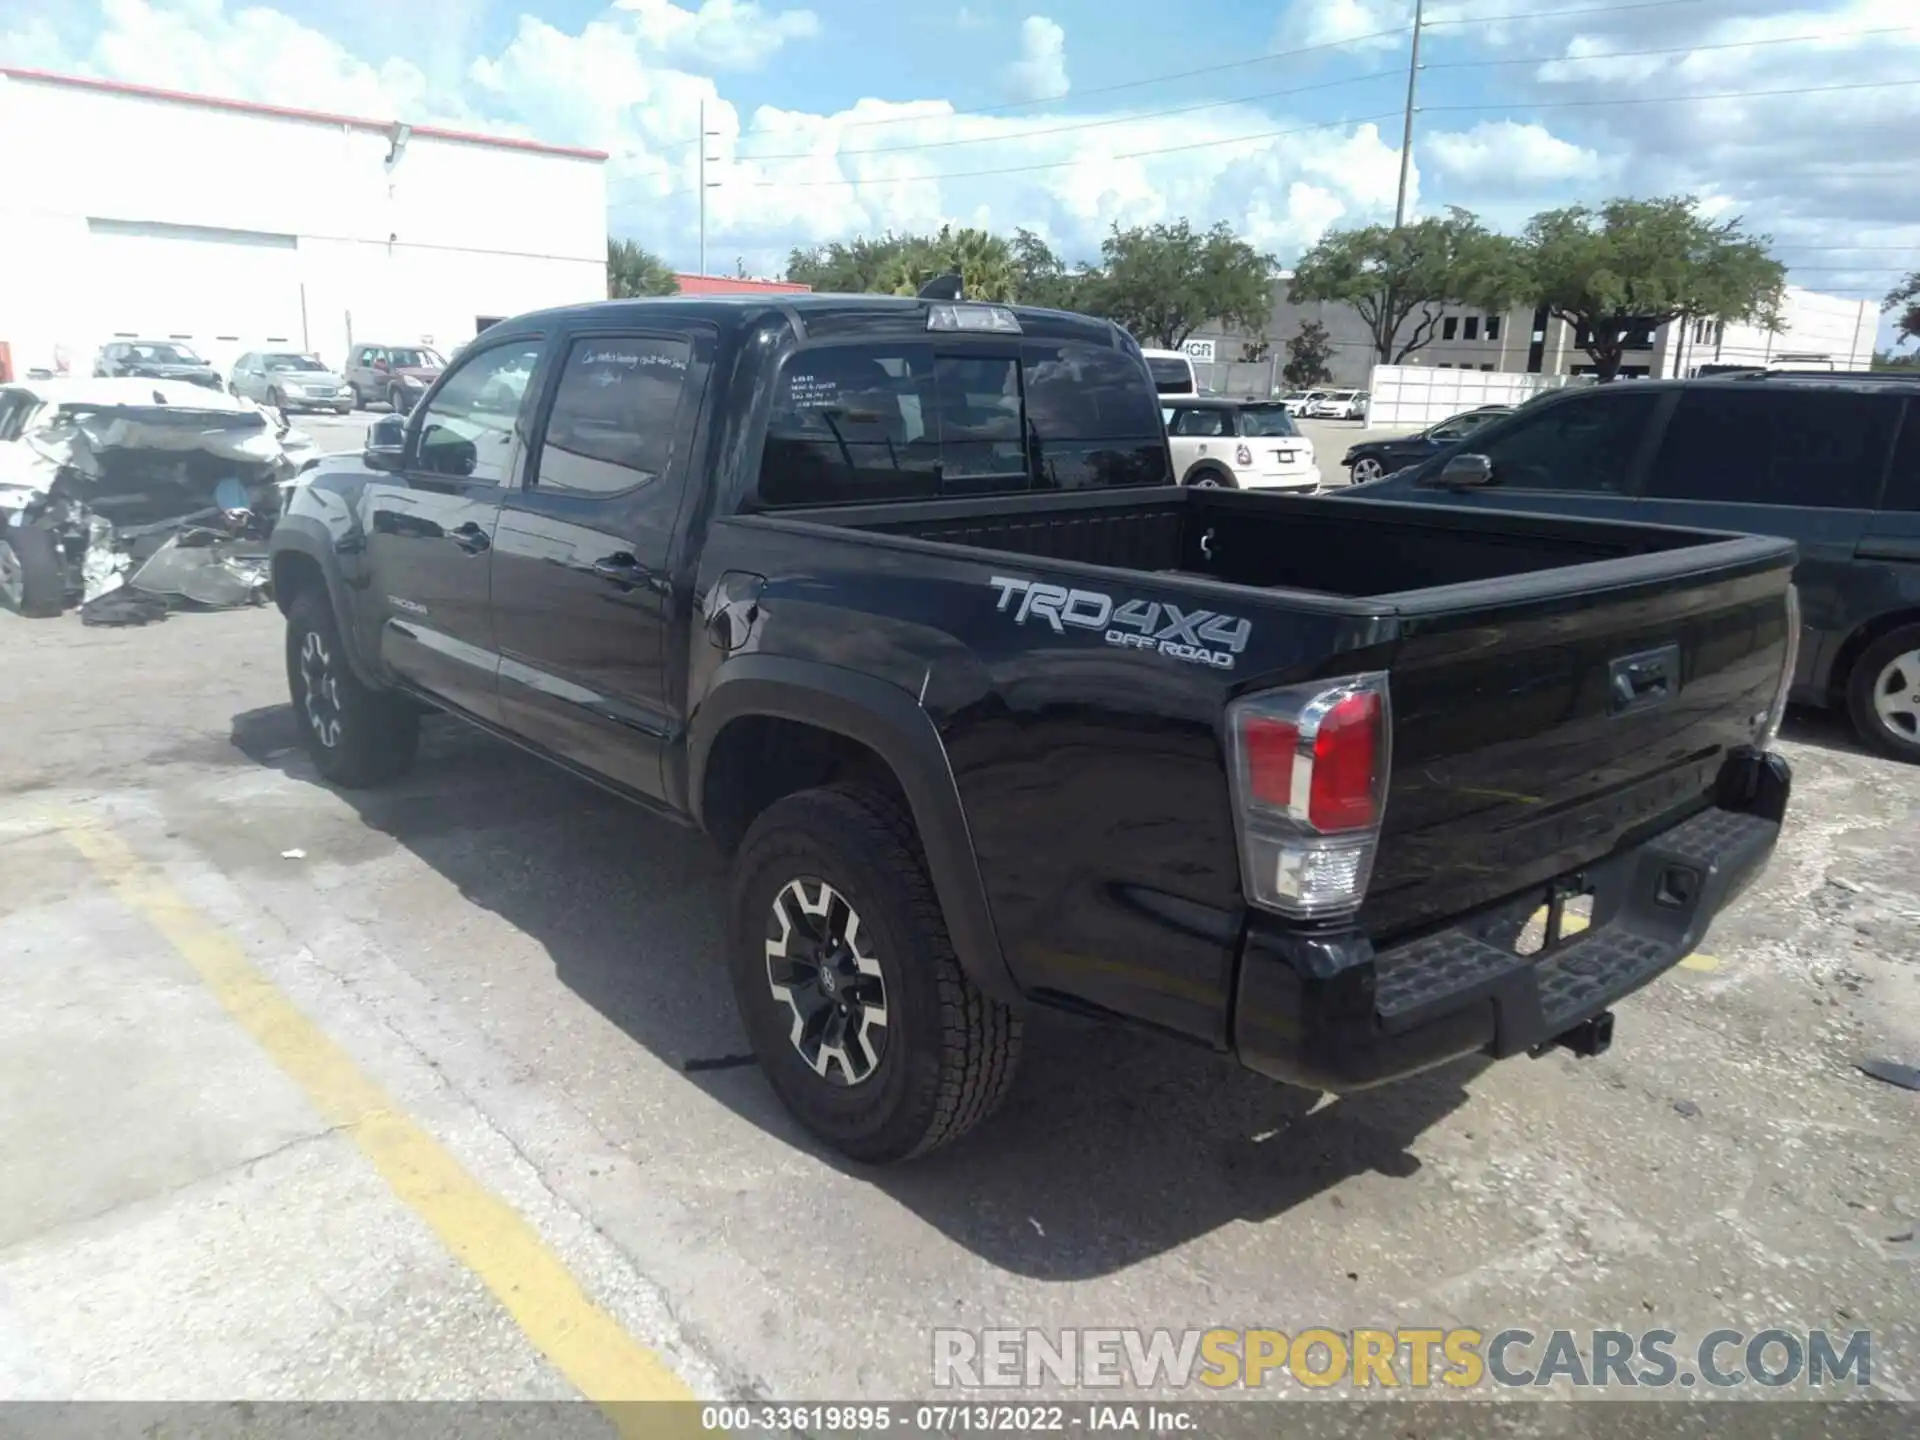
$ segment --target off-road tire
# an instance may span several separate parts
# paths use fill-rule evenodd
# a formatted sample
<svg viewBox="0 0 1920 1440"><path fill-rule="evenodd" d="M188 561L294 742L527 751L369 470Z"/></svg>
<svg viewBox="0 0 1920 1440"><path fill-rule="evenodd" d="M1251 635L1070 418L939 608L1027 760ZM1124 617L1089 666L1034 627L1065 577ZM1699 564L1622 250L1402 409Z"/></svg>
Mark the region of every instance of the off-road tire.
<svg viewBox="0 0 1920 1440"><path fill-rule="evenodd" d="M370 787L396 779L410 770L418 750L420 711L404 695L367 686L348 664L328 595L316 586L297 595L289 609L286 636L286 664L294 718L313 764L325 779L344 788ZM328 708L339 722L330 739L322 734L308 701L309 636L316 637L325 653L333 700Z"/></svg>
<svg viewBox="0 0 1920 1440"><path fill-rule="evenodd" d="M0 528L0 543L9 546L20 577L19 613L26 618L54 618L64 613L66 600L66 566L59 539L54 533L35 524Z"/></svg>
<svg viewBox="0 0 1920 1440"><path fill-rule="evenodd" d="M1883 673L1895 658L1920 652L1920 625L1905 625L1887 633L1862 652L1853 665L1847 681L1847 706L1855 729L1864 742L1884 756L1920 764L1920 739L1910 738L1884 720L1876 707L1875 694ZM1906 675L1907 682L1920 692L1920 676ZM1908 669L1920 668L1909 662Z"/></svg>
<svg viewBox="0 0 1920 1440"><path fill-rule="evenodd" d="M790 794L765 810L749 829L735 859L731 889L729 960L740 1012L759 1063L781 1101L812 1135L859 1162L884 1163L916 1157L956 1139L991 1114L1012 1087L1021 1044L1022 1020L1012 1009L988 997L969 980L954 952L911 819L894 800L866 788L837 785ZM771 995L767 952L774 902L792 881L805 877L826 881L859 914L861 936L881 967L889 1022L879 1062L862 1083L837 1087L804 1061L791 1039L792 1012Z"/></svg>

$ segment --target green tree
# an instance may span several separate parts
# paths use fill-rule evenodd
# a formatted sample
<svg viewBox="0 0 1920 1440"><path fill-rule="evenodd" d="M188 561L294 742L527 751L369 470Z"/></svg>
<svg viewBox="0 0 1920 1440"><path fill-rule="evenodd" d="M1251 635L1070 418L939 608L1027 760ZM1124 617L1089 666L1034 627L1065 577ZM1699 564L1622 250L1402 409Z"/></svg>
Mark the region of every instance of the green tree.
<svg viewBox="0 0 1920 1440"><path fill-rule="evenodd" d="M1882 351L1876 350L1872 358L1870 369L1878 371L1892 370L1899 371L1920 371L1920 354L1898 354L1892 351Z"/></svg>
<svg viewBox="0 0 1920 1440"><path fill-rule="evenodd" d="M1709 319L1777 329L1786 269L1768 253L1769 237L1743 234L1741 219L1713 220L1701 215L1693 196L1678 196L1647 200L1617 199L1597 208L1578 206L1542 213L1529 222L1522 245L1531 294L1553 314L1574 327L1602 382L1616 378L1630 331L1686 319Z"/></svg>
<svg viewBox="0 0 1920 1440"><path fill-rule="evenodd" d="M1021 303L1064 310L1086 310L1091 302L1092 287L1100 280L1098 274L1085 266L1072 270L1039 235L1022 227L1016 231L1010 247L1019 272L1018 297Z"/></svg>
<svg viewBox="0 0 1920 1440"><path fill-rule="evenodd" d="M1285 344L1287 359L1281 375L1291 388L1305 390L1329 384L1332 379L1331 362L1335 354L1326 327L1317 321L1306 321Z"/></svg>
<svg viewBox="0 0 1920 1440"><path fill-rule="evenodd" d="M874 288L883 293L913 295L928 281L940 275L959 273L966 298L1007 304L1023 297L1019 295L1020 269L1011 246L1004 238L974 229L943 227L937 236L926 238L913 237L879 270Z"/></svg>
<svg viewBox="0 0 1920 1440"><path fill-rule="evenodd" d="M1178 349L1202 324L1216 320L1258 333L1270 315L1273 259L1240 240L1223 222L1204 232L1196 232L1184 221L1122 230L1117 225L1102 245L1103 272L1084 281L1082 305L1127 327L1144 345Z"/></svg>
<svg viewBox="0 0 1920 1440"><path fill-rule="evenodd" d="M1897 309L1901 312L1896 322L1897 344L1901 344L1910 339L1920 339L1920 270L1908 275L1903 282L1888 293L1883 302L1882 309L1883 313Z"/></svg>
<svg viewBox="0 0 1920 1440"><path fill-rule="evenodd" d="M607 293L611 299L677 294L679 285L676 275L664 261L632 240L609 238L607 256Z"/></svg>
<svg viewBox="0 0 1920 1440"><path fill-rule="evenodd" d="M907 247L916 242L911 238L889 234L875 239L857 238L850 242L834 242L807 248L796 248L790 252L785 276L789 281L806 284L818 291L841 293L877 293L881 270Z"/></svg>
<svg viewBox="0 0 1920 1440"><path fill-rule="evenodd" d="M1379 363L1398 365L1435 338L1444 307L1460 306L1503 311L1524 286L1515 242L1487 230L1471 212L1452 206L1446 215L1426 218L1398 228L1380 225L1327 233L1298 263L1288 293L1294 301L1335 301L1351 306L1369 329Z"/></svg>

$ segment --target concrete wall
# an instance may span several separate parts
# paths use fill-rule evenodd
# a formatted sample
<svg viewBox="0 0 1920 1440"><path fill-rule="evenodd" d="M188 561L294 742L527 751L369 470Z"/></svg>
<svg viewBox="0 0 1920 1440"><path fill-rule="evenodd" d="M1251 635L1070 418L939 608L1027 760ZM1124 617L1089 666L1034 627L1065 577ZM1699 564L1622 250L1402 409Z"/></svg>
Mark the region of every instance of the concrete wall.
<svg viewBox="0 0 1920 1440"><path fill-rule="evenodd" d="M603 161L584 152L485 143L414 131L394 164L384 122L263 112L10 72L0 79L0 133L9 136L7 181L0 191L0 339L11 341L16 372L64 357L76 373L90 373L96 348L118 333L182 337L223 369L243 350L281 342L339 364L351 339L431 343L446 352L476 334L476 320L605 296L606 197Z"/></svg>
<svg viewBox="0 0 1920 1440"><path fill-rule="evenodd" d="M1518 405L1544 391L1579 383L1564 375L1533 374L1426 365L1375 366L1371 378L1366 428L1401 429L1422 427L1484 405Z"/></svg>

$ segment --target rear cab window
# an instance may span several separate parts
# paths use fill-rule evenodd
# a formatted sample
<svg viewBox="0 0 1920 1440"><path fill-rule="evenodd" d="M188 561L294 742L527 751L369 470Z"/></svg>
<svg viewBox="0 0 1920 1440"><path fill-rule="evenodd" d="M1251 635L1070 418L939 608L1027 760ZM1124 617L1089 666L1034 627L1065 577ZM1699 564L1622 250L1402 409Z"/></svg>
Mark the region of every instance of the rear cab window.
<svg viewBox="0 0 1920 1440"><path fill-rule="evenodd" d="M1158 398L1137 359L1112 346L1034 338L974 343L907 340L812 346L789 356L778 375L759 474L758 499L771 508L911 499L1171 484Z"/></svg>

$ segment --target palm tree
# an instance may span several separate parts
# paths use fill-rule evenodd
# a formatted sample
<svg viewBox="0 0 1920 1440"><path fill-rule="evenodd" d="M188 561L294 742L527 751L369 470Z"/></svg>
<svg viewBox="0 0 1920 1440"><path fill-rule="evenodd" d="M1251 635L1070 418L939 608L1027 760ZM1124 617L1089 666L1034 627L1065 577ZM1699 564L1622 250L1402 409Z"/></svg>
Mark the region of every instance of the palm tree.
<svg viewBox="0 0 1920 1440"><path fill-rule="evenodd" d="M629 298L676 294L679 290L679 282L674 272L664 261L632 240L609 238L607 255L607 285L609 298Z"/></svg>
<svg viewBox="0 0 1920 1440"><path fill-rule="evenodd" d="M928 281L942 274L960 273L967 299L1010 303L1018 297L1020 271L1011 246L1004 238L967 227L957 231L945 226L937 236L907 245L886 261L877 274L875 288L882 293L913 295Z"/></svg>

